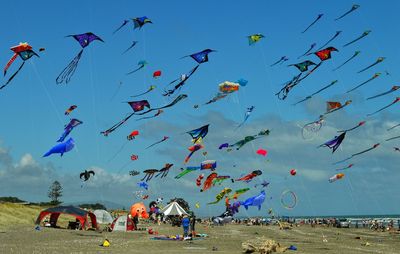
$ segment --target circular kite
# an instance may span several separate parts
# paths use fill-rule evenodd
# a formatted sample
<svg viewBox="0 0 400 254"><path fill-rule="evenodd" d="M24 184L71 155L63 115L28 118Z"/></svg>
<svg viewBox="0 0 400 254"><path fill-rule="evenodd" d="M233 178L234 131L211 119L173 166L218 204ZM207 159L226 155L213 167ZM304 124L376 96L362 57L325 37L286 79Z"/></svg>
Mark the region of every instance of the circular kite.
<svg viewBox="0 0 400 254"><path fill-rule="evenodd" d="M289 190L286 190L282 192L281 197L281 203L283 207L289 210L293 209L296 207L297 203L297 197L295 193L293 191Z"/></svg>

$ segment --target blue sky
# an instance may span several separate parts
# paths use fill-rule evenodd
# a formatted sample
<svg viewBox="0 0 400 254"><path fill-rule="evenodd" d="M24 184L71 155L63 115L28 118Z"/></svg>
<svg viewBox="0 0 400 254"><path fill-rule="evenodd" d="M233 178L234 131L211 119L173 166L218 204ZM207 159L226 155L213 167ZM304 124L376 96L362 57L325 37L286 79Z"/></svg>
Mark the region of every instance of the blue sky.
<svg viewBox="0 0 400 254"><path fill-rule="evenodd" d="M178 181L172 178L178 173L191 142L184 132L210 123L210 132L204 141L208 154L206 158L199 153L193 156L190 165L198 165L203 159L216 159L219 164L218 173L237 177L256 169L263 169L263 175L249 184L226 184L233 189L253 187L243 198L260 193L253 185L265 179L272 183L267 190L268 198L261 211L241 209L241 214L260 215L272 207L278 213L286 215L399 213L397 185L400 174L395 167L399 156L393 151L396 141L384 143L379 149L355 160L355 167L347 171L344 180L329 185L327 179L336 172L331 164L398 133L396 129L389 133L385 130L398 122L397 105L369 119L365 115L390 103L395 98L394 94L367 102L365 98L387 90L398 82L397 66L399 57L398 2L359 1L361 8L339 21L332 20L351 8L353 1L254 1L250 4L238 1L202 1L198 3L182 1L101 1L40 1L34 5L27 1L21 1L30 10L25 12L11 2L2 4L0 28L2 32L0 62L5 64L12 55L9 48L21 42L29 42L35 49L46 48L39 58L31 58L9 86L0 92L0 112L3 120L0 126L0 172L1 196L14 195L30 200L45 200L50 181L60 180L64 186L64 200L68 202L94 200L111 200L125 205L138 201L133 193L139 178L130 177L127 171L161 167L168 162L175 164L166 180L154 179L151 183L150 198L182 196L194 203L202 203L198 212L204 215L215 215L223 212L223 204L206 206L224 186L217 186L202 194L195 185L196 173ZM157 118L139 122L133 119L107 138L98 134L121 119L130 109L124 102L154 84L158 88L145 96L152 106L166 105L170 100L160 95L167 84L196 65L190 58L179 58L206 48L216 49L208 63L203 64L181 91L189 97ZM287 100L280 102L274 94L299 71L285 65L268 67L283 55L290 57L289 64L308 59L319 62L315 55L297 60L315 41L318 48L339 30L344 32L331 44L339 50L314 73L291 91ZM56 141L69 119L62 114L72 103L79 106L71 115L85 122L70 135L76 140L76 149L62 156L41 157ZM85 49L77 70L69 84L56 85L55 78L81 48L77 42L64 36L90 31L101 37L105 43L95 41ZM354 102L343 111L333 114L314 140L302 140L300 126L311 121L325 111L325 102L332 99L343 102L351 98ZM242 77L250 81L235 94L213 104L194 109L193 104L201 104L212 98L223 80L235 81ZM347 136L342 148L332 155L328 149L315 147L333 137L338 129L351 127L363 120L367 120L366 126ZM266 128L272 129L271 135L230 154L218 151L218 145L225 142L233 142ZM154 23L134 31L131 23L112 36L112 32L125 19L147 15ZM299 202L295 210L285 210L280 203L280 192L289 188L297 194ZM290 104L337 79L339 83L308 102L295 107ZM82 188L77 174L87 168L94 168L99 172L93 180ZM382 72L381 77L350 94L343 94L350 88L370 78L376 72ZM251 104L256 108L246 125L238 131L233 131ZM248 46L246 35L261 33L266 37L254 46ZM351 56L357 50L361 51L360 56L336 72L330 71ZM366 30L373 30L369 36L347 48L341 46L362 34ZM380 56L387 57L383 63L360 74L356 72L372 63ZM140 59L149 62L146 68L130 76L124 74L135 68ZM169 141L151 149L143 149L166 135L172 137ZM134 129L140 130L140 137L126 144L126 136ZM254 153L261 146L269 151L268 162ZM305 33L300 33L322 12L324 17ZM127 54L121 54L135 40L140 42ZM156 70L162 70L163 76L155 81L151 74ZM139 160L129 163L130 154L139 154ZM292 178L288 173L291 168L296 168L299 174ZM19 58L9 71L9 75L21 63ZM125 148L112 159L114 155L125 143Z"/></svg>

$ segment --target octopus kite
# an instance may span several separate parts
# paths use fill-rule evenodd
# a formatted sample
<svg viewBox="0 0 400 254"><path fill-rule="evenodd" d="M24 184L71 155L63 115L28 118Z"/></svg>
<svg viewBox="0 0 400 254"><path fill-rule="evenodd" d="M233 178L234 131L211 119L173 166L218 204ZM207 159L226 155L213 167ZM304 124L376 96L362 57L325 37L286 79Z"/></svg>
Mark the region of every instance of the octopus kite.
<svg viewBox="0 0 400 254"><path fill-rule="evenodd" d="M148 170L144 170L143 173L145 173L145 176L140 180L143 181L147 182L150 181L152 179L155 173L159 172L159 170L155 169L146 169Z"/></svg>
<svg viewBox="0 0 400 254"><path fill-rule="evenodd" d="M68 37L73 37L80 45L82 49L81 49L77 55L63 70L56 79L56 84L68 83L75 72L84 49L85 48L92 42L96 40L103 42L104 42L101 38L94 34L90 32L85 33L73 35L65 36Z"/></svg>

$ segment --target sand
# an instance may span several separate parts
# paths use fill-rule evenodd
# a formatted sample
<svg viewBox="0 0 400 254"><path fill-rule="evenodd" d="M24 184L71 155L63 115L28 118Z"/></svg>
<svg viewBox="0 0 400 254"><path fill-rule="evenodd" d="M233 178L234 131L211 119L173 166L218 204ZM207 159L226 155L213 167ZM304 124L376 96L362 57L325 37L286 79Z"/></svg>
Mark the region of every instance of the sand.
<svg viewBox="0 0 400 254"><path fill-rule="evenodd" d="M63 229L43 228L39 231L34 230L34 221L43 207L8 204L0 204L0 253L96 253L242 253L241 243L247 240L262 237L274 240L285 246L295 245L298 249L297 251L287 251L286 253L331 254L376 253L389 254L400 253L400 234L384 232L377 232L367 229L347 229L329 228L320 226L313 228L308 225L297 227L290 230L280 230L278 226L259 226L229 225L217 227L207 227L203 225L197 225L196 230L200 233L205 233L210 236L204 240L186 241L162 241L150 240L152 236L145 232L111 232L79 231ZM172 227L168 225L152 226L160 234L171 235L182 234L182 228ZM74 221L73 217L62 215L59 220L59 225L65 227L69 219ZM110 240L111 246L107 248L99 246L106 237ZM371 246L364 246L367 241ZM213 252L213 247L219 248Z"/></svg>
<svg viewBox="0 0 400 254"><path fill-rule="evenodd" d="M388 254L400 253L400 235L386 232L376 232L365 229L343 229L318 227L312 228L307 225L298 227L291 230L280 230L278 226L258 226L230 225L208 228L200 224L197 229L199 233L205 233L210 236L204 240L186 241L162 241L150 240L152 236L144 232L111 232L79 231L63 229L44 228L40 231L35 231L34 226L20 225L0 229L1 253L242 253L241 244L245 240L263 237L275 240L284 246L294 245L299 249L295 252L289 250L285 253L306 253L313 254L346 253L350 254L357 253L381 253ZM182 234L182 229L165 225L152 227L153 229L167 235ZM106 237L110 240L111 246L107 248L99 246ZM213 252L213 246L219 249ZM364 246L367 241L371 246ZM322 241L325 237L327 242Z"/></svg>

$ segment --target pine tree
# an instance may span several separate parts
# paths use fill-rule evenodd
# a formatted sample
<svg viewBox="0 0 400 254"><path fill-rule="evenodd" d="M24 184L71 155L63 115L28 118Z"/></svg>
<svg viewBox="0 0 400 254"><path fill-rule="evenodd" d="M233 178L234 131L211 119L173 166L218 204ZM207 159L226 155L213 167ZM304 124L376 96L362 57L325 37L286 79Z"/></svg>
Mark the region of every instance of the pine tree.
<svg viewBox="0 0 400 254"><path fill-rule="evenodd" d="M49 186L48 196L51 200L51 202L49 202L53 205L57 205L61 203L62 203L59 199L62 195L62 187L61 185L58 181L54 181L50 187Z"/></svg>

